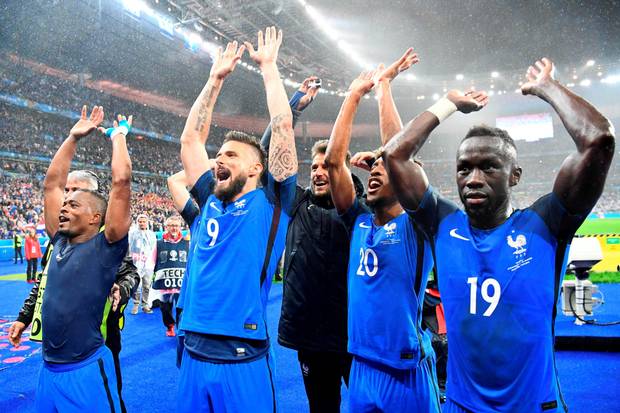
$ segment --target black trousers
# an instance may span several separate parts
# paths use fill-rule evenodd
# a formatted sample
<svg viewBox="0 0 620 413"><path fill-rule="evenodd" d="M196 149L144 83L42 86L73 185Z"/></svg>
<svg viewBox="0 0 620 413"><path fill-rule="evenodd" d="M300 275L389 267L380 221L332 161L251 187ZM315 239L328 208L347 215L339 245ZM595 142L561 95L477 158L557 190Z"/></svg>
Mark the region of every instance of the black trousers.
<svg viewBox="0 0 620 413"><path fill-rule="evenodd" d="M37 258L27 259L27 279L28 281L32 280L36 280L36 276L38 263L38 259Z"/></svg>
<svg viewBox="0 0 620 413"><path fill-rule="evenodd" d="M105 345L111 350L113 357L117 381L117 388L119 396L121 408L121 413L127 413L127 412L122 395L122 377L120 363L121 339L119 322L122 315L121 311L115 311L117 312L110 311L106 320L107 334Z"/></svg>
<svg viewBox="0 0 620 413"><path fill-rule="evenodd" d="M159 301L159 307L161 312L163 324L167 327L171 325L175 325L175 321L173 313L174 302L163 302Z"/></svg>
<svg viewBox="0 0 620 413"><path fill-rule="evenodd" d="M23 263L22 247L15 247L14 250L15 252L14 263L17 263L18 255L21 263Z"/></svg>
<svg viewBox="0 0 620 413"><path fill-rule="evenodd" d="M346 353L324 352L298 351L298 357L310 408L310 413L336 413L340 412L341 397L341 383L343 379L348 387L348 382L352 359L351 355Z"/></svg>

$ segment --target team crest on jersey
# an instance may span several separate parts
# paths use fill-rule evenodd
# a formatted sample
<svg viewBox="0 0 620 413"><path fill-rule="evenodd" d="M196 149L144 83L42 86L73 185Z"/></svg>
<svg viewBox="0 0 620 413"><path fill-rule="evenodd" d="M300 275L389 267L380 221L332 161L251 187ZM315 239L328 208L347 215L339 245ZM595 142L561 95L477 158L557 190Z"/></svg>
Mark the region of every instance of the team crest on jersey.
<svg viewBox="0 0 620 413"><path fill-rule="evenodd" d="M234 206L238 209L241 209L245 207L247 201L248 200L244 199L242 200L241 200L234 202Z"/></svg>
<svg viewBox="0 0 620 413"><path fill-rule="evenodd" d="M385 239L380 243L385 245L392 244L396 244L400 242L399 238L393 237L396 235L397 223L395 222L391 222L384 225L383 228L385 232L386 239Z"/></svg>
<svg viewBox="0 0 620 413"><path fill-rule="evenodd" d="M527 238L522 234L514 234L514 230L511 234L506 237L507 245L514 249L513 254L515 258L516 262L513 266L507 268L509 269L507 270L514 271L530 263L533 257L526 257L527 253L526 244L527 246Z"/></svg>
<svg viewBox="0 0 620 413"><path fill-rule="evenodd" d="M390 237L394 235L397 225L395 222L391 222L393 223L388 223L384 225L385 232L386 236Z"/></svg>

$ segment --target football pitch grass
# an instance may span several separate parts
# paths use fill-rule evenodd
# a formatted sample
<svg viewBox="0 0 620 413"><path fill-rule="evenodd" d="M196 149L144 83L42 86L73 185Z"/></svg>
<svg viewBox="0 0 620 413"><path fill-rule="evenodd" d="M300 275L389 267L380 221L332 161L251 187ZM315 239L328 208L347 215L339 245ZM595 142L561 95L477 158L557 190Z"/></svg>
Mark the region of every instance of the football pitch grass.
<svg viewBox="0 0 620 413"><path fill-rule="evenodd" d="M577 232L577 235L620 234L620 218L597 218L595 219L587 219L582 225Z"/></svg>

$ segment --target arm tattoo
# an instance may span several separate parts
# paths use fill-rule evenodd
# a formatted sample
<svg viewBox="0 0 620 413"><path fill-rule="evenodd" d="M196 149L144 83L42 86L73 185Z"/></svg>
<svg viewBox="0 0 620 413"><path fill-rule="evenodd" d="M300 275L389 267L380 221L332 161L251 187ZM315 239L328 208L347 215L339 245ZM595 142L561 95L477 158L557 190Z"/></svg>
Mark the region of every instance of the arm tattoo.
<svg viewBox="0 0 620 413"><path fill-rule="evenodd" d="M205 95L201 101L199 109L196 123L194 129L196 131L202 133L209 127L210 119L213 110L214 104L214 97L216 89L213 85L208 85Z"/></svg>
<svg viewBox="0 0 620 413"><path fill-rule="evenodd" d="M297 173L298 165L292 126L292 118L291 114L282 114L275 116L272 120L272 135L269 156L269 171L276 181L280 182Z"/></svg>

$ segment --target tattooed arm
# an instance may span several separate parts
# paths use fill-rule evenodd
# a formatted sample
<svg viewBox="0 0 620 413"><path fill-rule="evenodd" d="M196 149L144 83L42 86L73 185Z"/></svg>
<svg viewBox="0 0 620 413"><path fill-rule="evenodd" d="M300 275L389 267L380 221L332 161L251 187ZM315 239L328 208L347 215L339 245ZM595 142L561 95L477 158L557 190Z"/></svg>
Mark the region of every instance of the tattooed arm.
<svg viewBox="0 0 620 413"><path fill-rule="evenodd" d="M225 50L219 49L210 72L209 80L192 106L181 137L181 158L186 175L188 184L192 187L200 177L211 167L205 145L208 137L213 110L224 80L234 69L245 49L245 45L237 48L237 41L228 44Z"/></svg>
<svg viewBox="0 0 620 413"><path fill-rule="evenodd" d="M298 165L292 123L292 114L287 97L276 63L279 48L282 42L282 31L276 32L275 27L266 28L264 41L262 30L258 35L258 47L256 52L251 44L246 42L251 58L260 66L265 86L268 106L271 119L272 136L269 151L269 171L275 181L281 182L297 173Z"/></svg>

